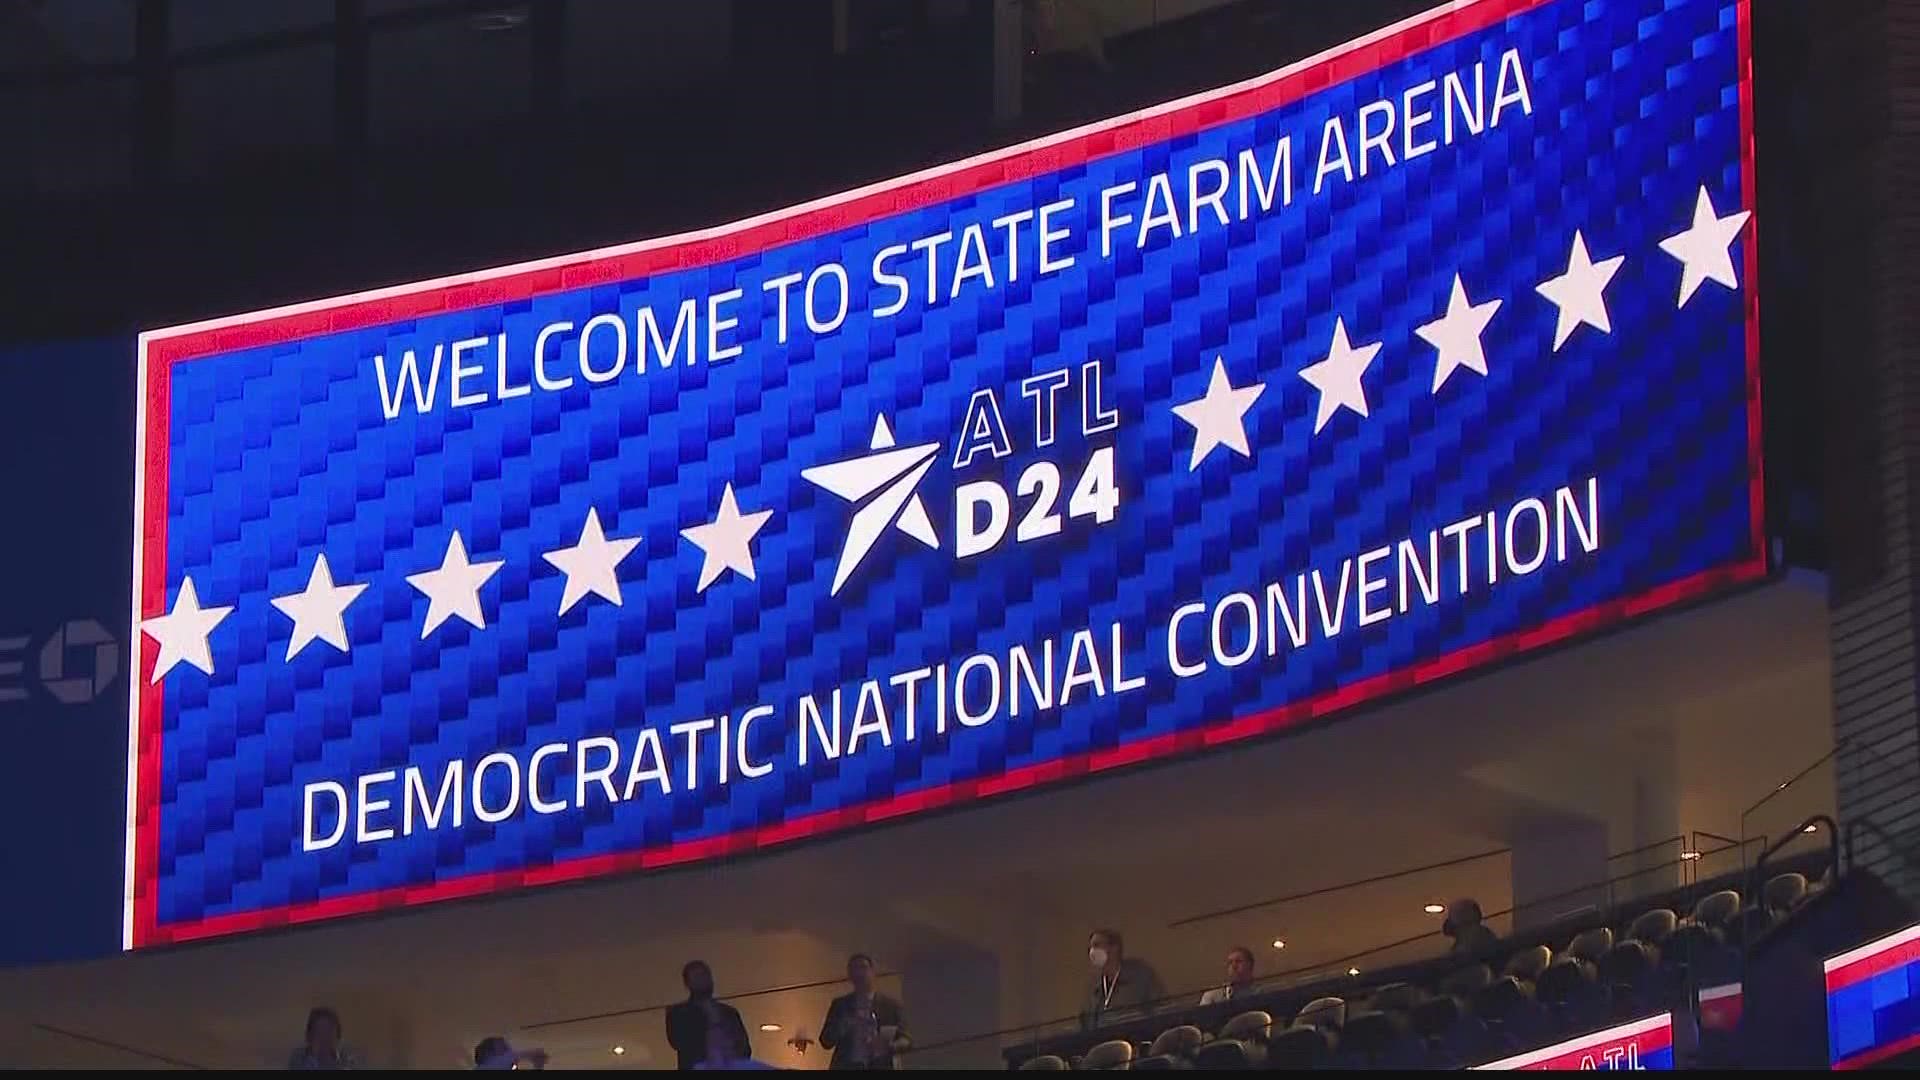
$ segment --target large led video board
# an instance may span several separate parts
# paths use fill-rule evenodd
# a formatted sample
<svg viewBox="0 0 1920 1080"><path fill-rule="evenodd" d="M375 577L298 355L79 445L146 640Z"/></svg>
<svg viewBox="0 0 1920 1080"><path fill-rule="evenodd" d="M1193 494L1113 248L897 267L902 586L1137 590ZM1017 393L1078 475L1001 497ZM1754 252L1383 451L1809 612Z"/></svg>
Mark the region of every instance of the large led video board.
<svg viewBox="0 0 1920 1080"><path fill-rule="evenodd" d="M1851 1070L1882 1066L1899 1057L1920 1054L1920 963L1920 924L1878 939L1824 961L1830 1059L1832 1070Z"/></svg>
<svg viewBox="0 0 1920 1080"><path fill-rule="evenodd" d="M139 946L732 855L1280 731L1764 574L1747 10L1739 0L1485 0L1450 5L1268 76L1009 149L711 230L142 334L134 618L142 645L130 704L126 942Z"/></svg>
<svg viewBox="0 0 1920 1080"><path fill-rule="evenodd" d="M1671 1013L1662 1013L1475 1067L1480 1070L1569 1071L1673 1070L1675 1064Z"/></svg>

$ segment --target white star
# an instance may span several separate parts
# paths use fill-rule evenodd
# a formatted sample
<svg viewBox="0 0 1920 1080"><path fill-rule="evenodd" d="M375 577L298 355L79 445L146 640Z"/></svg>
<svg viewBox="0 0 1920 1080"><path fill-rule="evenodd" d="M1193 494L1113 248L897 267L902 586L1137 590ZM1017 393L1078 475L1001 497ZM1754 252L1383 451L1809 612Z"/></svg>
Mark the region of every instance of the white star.
<svg viewBox="0 0 1920 1080"><path fill-rule="evenodd" d="M435 570L408 575L406 580L430 599L429 609L421 633L423 640L450 617L456 615L476 628L485 628L485 622L478 595L479 588L496 573L504 562L500 560L470 564L461 536L456 529L452 535L441 566Z"/></svg>
<svg viewBox="0 0 1920 1080"><path fill-rule="evenodd" d="M682 536L703 550L703 560L697 591L702 593L727 570L732 570L751 580L756 579L750 542L772 515L771 509L742 515L739 511L733 489L729 482L724 488L717 516L712 522L682 530Z"/></svg>
<svg viewBox="0 0 1920 1080"><path fill-rule="evenodd" d="M190 576L183 579L172 610L166 615L142 619L141 629L159 644L160 648L150 681L156 683L178 663L184 661L207 674L214 673L208 642L209 633L234 609L231 605L204 608L200 606L194 581Z"/></svg>
<svg viewBox="0 0 1920 1080"><path fill-rule="evenodd" d="M1218 356L1206 393L1202 398L1173 406L1173 413L1194 428L1195 438L1188 470L1193 472L1213 448L1224 445L1242 456L1251 456L1244 428L1244 415L1265 390L1264 382L1234 389L1228 378L1222 358Z"/></svg>
<svg viewBox="0 0 1920 1080"><path fill-rule="evenodd" d="M363 583L335 586L326 557L323 552L317 558L304 591L271 599L271 604L292 619L294 624L285 657L289 661L313 640L323 640L343 653L349 649L343 617L344 611L367 586Z"/></svg>
<svg viewBox="0 0 1920 1080"><path fill-rule="evenodd" d="M1688 229L1659 242L1661 249L1682 262L1683 270L1676 307L1683 307L1704 281L1712 280L1732 289L1738 287L1729 247L1750 217L1750 212L1742 210L1724 217L1717 217L1706 188L1699 188L1692 226Z"/></svg>
<svg viewBox="0 0 1920 1080"><path fill-rule="evenodd" d="M1557 352L1580 324L1585 323L1605 333L1611 333L1609 316L1604 302L1603 291L1624 261L1624 256L1617 256L1595 263L1591 260L1582 234L1577 230L1573 239L1567 271L1538 285L1536 290L1559 308L1553 350Z"/></svg>
<svg viewBox="0 0 1920 1080"><path fill-rule="evenodd" d="M1341 407L1346 407L1364 418L1369 415L1369 409L1361 379L1382 346L1377 342L1355 348L1351 345L1342 319L1337 317L1328 358L1300 370L1300 376L1319 390L1320 394L1314 432L1318 434Z"/></svg>
<svg viewBox="0 0 1920 1080"><path fill-rule="evenodd" d="M1463 367L1485 376L1488 372L1480 336L1502 303L1498 298L1475 305L1469 302L1460 276L1456 274L1445 316L1418 327L1415 334L1439 350L1431 391L1437 393L1454 370Z"/></svg>
<svg viewBox="0 0 1920 1080"><path fill-rule="evenodd" d="M589 507L577 545L544 553L545 560L565 573L566 578L558 613L563 615L590 592L619 606L623 603L615 568L641 540L639 536L610 540L606 539L595 508Z"/></svg>

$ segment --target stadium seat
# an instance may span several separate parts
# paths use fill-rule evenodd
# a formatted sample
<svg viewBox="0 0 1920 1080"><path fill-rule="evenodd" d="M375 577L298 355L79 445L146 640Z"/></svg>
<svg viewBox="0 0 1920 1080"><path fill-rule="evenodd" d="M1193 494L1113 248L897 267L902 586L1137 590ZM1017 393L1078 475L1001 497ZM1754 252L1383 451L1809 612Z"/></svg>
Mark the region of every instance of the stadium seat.
<svg viewBox="0 0 1920 1080"><path fill-rule="evenodd" d="M1056 1055L1047 1054L1033 1057L1026 1060L1019 1067L1019 1071L1064 1071L1068 1069L1068 1064L1064 1059Z"/></svg>
<svg viewBox="0 0 1920 1080"><path fill-rule="evenodd" d="M1699 975L1703 972L1719 973L1715 969L1725 950L1720 934L1714 928L1698 923L1688 923L1675 929L1662 946L1661 960L1663 965L1674 967Z"/></svg>
<svg viewBox="0 0 1920 1080"><path fill-rule="evenodd" d="M1540 945L1520 950L1509 957L1504 969L1504 974L1514 977L1524 982L1534 982L1547 968L1552 960L1552 953L1549 947Z"/></svg>
<svg viewBox="0 0 1920 1080"><path fill-rule="evenodd" d="M1329 996L1315 999L1302 1008L1295 1018L1294 1025L1302 1025L1337 1032L1343 1028L1346 1019L1347 1007L1343 998Z"/></svg>
<svg viewBox="0 0 1920 1080"><path fill-rule="evenodd" d="M1769 913L1776 917L1785 915L1801 902L1808 890L1807 878L1798 872L1789 872L1774 876L1766 882L1762 892L1764 906Z"/></svg>
<svg viewBox="0 0 1920 1080"><path fill-rule="evenodd" d="M1652 975L1656 965L1655 953L1647 944L1639 940L1629 939L1616 944L1603 955L1598 966L1599 976L1606 984L1640 986Z"/></svg>
<svg viewBox="0 0 1920 1080"><path fill-rule="evenodd" d="M1267 1062L1271 1069L1300 1069L1322 1067L1331 1061L1334 1041L1328 1032L1312 1026L1296 1025L1274 1033L1269 1041Z"/></svg>
<svg viewBox="0 0 1920 1080"><path fill-rule="evenodd" d="M1123 1039L1113 1039L1098 1044L1087 1051L1077 1064L1078 1069L1086 1071L1105 1071L1129 1069L1135 1056L1135 1049L1133 1044Z"/></svg>
<svg viewBox="0 0 1920 1080"><path fill-rule="evenodd" d="M1457 997L1469 998L1492 982L1494 977L1491 970L1485 963L1476 963L1451 973L1441 980L1440 987L1441 992Z"/></svg>
<svg viewBox="0 0 1920 1080"><path fill-rule="evenodd" d="M1509 975L1495 980L1475 995L1473 1003L1475 1015L1525 1045L1544 1034L1551 1027L1551 1017L1543 1006L1534 1000L1532 985Z"/></svg>
<svg viewBox="0 0 1920 1080"><path fill-rule="evenodd" d="M1185 1067L1190 1061L1194 1053L1205 1041L1205 1037L1198 1027L1191 1025L1182 1025L1162 1031L1148 1049L1145 1055L1134 1062L1133 1069L1168 1069Z"/></svg>
<svg viewBox="0 0 1920 1080"><path fill-rule="evenodd" d="M1149 1056L1171 1055L1183 1057L1189 1055L1205 1041L1205 1036L1198 1027L1188 1024L1168 1029L1160 1033L1147 1052Z"/></svg>
<svg viewBox="0 0 1920 1080"><path fill-rule="evenodd" d="M1474 1015L1490 1020L1501 1020L1522 1002L1531 999L1531 992L1527 984L1512 975L1506 975L1491 982L1476 993L1472 999Z"/></svg>
<svg viewBox="0 0 1920 1080"><path fill-rule="evenodd" d="M1737 948L1751 943L1772 926L1774 918L1766 909L1759 907L1747 907L1722 927L1723 936L1728 944Z"/></svg>
<svg viewBox="0 0 1920 1080"><path fill-rule="evenodd" d="M1625 935L1626 940L1642 942L1652 946L1657 950L1673 932L1678 924L1678 919L1674 912L1665 908L1656 908L1640 913L1628 926Z"/></svg>
<svg viewBox="0 0 1920 1080"><path fill-rule="evenodd" d="M1208 1042L1197 1050L1194 1059L1194 1068L1212 1071L1248 1069L1259 1063L1264 1057L1257 1056L1250 1045L1239 1040L1222 1038Z"/></svg>
<svg viewBox="0 0 1920 1080"><path fill-rule="evenodd" d="M1733 890L1722 890L1703 897L1694 907L1692 917L1695 923L1718 929L1740 913L1742 903L1740 894Z"/></svg>
<svg viewBox="0 0 1920 1080"><path fill-rule="evenodd" d="M1565 950L1568 955L1585 962L1596 964L1604 953L1614 945L1612 929L1605 927L1598 927L1583 931L1574 937Z"/></svg>
<svg viewBox="0 0 1920 1080"><path fill-rule="evenodd" d="M1602 1025L1607 1011L1606 991L1597 983L1597 965L1566 955L1556 959L1541 976L1536 985L1536 1000L1548 1008L1562 1027L1572 1029L1588 1029Z"/></svg>
<svg viewBox="0 0 1920 1080"><path fill-rule="evenodd" d="M1342 1030L1342 1052L1353 1052L1370 1055L1384 1048L1398 1034L1394 1014L1378 1011L1357 1011L1351 1015Z"/></svg>
<svg viewBox="0 0 1920 1080"><path fill-rule="evenodd" d="M1449 995L1439 995L1421 1002L1412 1012L1411 1019L1414 1030L1421 1036L1430 1040L1439 1040L1467 1013L1457 999Z"/></svg>
<svg viewBox="0 0 1920 1080"><path fill-rule="evenodd" d="M1351 1013L1342 1034L1339 1057L1343 1062L1370 1068L1412 1068L1423 1064L1426 1056L1424 1043L1413 1035L1408 1019L1400 1012L1369 1010Z"/></svg>
<svg viewBox="0 0 1920 1080"><path fill-rule="evenodd" d="M1406 982L1397 982L1387 984L1375 990L1369 998L1369 1007L1376 1010L1400 1012L1409 1016L1429 996L1422 988Z"/></svg>
<svg viewBox="0 0 1920 1080"><path fill-rule="evenodd" d="M1272 1016L1264 1011L1255 1010L1236 1015L1222 1026L1217 1038L1198 1048L1193 1057L1195 1066L1202 1069L1234 1069L1256 1067L1265 1063L1267 1043L1272 1024Z"/></svg>
<svg viewBox="0 0 1920 1080"><path fill-rule="evenodd" d="M1269 1013L1259 1010L1253 1010L1235 1016L1223 1025L1217 1037L1223 1039L1232 1039L1264 1045L1269 1039L1273 1023L1273 1019Z"/></svg>
<svg viewBox="0 0 1920 1080"><path fill-rule="evenodd" d="M1536 999L1548 1005L1562 1005L1577 999L1593 982L1594 972L1586 963L1571 956L1564 956L1551 963L1536 979Z"/></svg>

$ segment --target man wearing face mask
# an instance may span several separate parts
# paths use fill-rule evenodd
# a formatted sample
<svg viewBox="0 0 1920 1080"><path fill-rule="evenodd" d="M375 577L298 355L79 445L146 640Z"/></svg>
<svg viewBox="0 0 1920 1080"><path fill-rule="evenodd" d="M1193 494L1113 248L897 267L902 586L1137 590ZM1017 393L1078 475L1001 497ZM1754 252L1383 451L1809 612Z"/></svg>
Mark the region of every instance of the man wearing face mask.
<svg viewBox="0 0 1920 1080"><path fill-rule="evenodd" d="M1125 957L1122 935L1116 930L1100 929L1089 934L1087 956L1092 972L1091 986L1079 1016L1084 1030L1099 1027L1126 1014L1142 1015L1165 996L1160 980L1152 968L1143 961Z"/></svg>

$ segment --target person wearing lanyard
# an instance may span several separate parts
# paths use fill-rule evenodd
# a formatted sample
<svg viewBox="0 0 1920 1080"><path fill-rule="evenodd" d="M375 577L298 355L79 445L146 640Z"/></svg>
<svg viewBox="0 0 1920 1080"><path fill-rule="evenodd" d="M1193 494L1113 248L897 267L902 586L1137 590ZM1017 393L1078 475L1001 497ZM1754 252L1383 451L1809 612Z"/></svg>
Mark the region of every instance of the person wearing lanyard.
<svg viewBox="0 0 1920 1080"><path fill-rule="evenodd" d="M1087 955L1093 976L1087 999L1082 1008L1080 1018L1083 1029L1095 1028L1125 1012L1143 1013L1165 996L1158 976L1146 962L1125 957L1123 937L1119 932L1111 929L1098 929L1089 934Z"/></svg>
<svg viewBox="0 0 1920 1080"><path fill-rule="evenodd" d="M1200 1000L1199 1005L1206 1006L1247 998L1252 995L1252 987L1255 959L1252 950L1245 946L1235 946L1226 954L1226 968L1227 980L1225 985L1205 991Z"/></svg>

